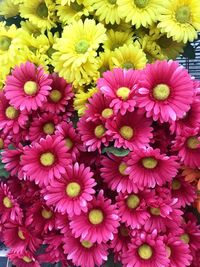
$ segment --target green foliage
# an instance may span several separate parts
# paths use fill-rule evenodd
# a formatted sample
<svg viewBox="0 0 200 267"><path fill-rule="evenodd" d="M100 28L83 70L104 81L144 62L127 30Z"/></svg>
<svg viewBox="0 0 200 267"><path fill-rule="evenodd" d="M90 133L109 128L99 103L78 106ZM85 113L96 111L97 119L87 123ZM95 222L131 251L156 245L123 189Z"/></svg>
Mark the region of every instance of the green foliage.
<svg viewBox="0 0 200 267"><path fill-rule="evenodd" d="M109 147L105 147L104 149L103 147L102 153L110 153L116 156L121 157L127 156L129 154L130 150L121 148Z"/></svg>

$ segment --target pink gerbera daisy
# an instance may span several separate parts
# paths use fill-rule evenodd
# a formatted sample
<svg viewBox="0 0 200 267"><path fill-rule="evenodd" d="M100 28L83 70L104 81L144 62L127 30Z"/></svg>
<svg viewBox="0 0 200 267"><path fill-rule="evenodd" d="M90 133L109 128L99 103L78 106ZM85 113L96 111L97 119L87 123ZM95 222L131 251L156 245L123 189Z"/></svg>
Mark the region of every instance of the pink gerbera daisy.
<svg viewBox="0 0 200 267"><path fill-rule="evenodd" d="M151 126L152 120L147 118L143 115L138 112L134 111L135 112L127 112L125 115L117 114L115 120L111 119L108 119L106 123L106 128L108 129L107 134L111 136L114 140L114 146L118 148L122 147L126 149L127 148L131 150L138 148L144 147L148 145L152 136L152 132L151 134L152 129Z"/></svg>
<svg viewBox="0 0 200 267"><path fill-rule="evenodd" d="M145 223L150 216L150 215L147 209L148 207L147 203L150 199L154 197L154 193L148 190L144 190L142 191L141 191L136 194L124 194L120 193L116 198L117 204L119 211L119 215L121 219L121 223L125 223L126 226L130 226L133 229L140 229Z"/></svg>
<svg viewBox="0 0 200 267"><path fill-rule="evenodd" d="M93 178L93 173L91 172L89 167L85 167L82 163L80 166L77 162L73 166L69 166L66 169L66 173L58 179L54 181L50 184L43 190L44 194L44 198L46 201L47 205L51 206L51 205L55 206L55 210L63 214L67 213L69 215L80 215L82 211L87 212L87 203L92 200L92 196L96 191L92 188L97 184Z"/></svg>
<svg viewBox="0 0 200 267"><path fill-rule="evenodd" d="M11 250L8 254L8 257L13 264L17 266L15 267L39 267L41 266L38 261L35 257L31 252L26 251L20 252L22 253L16 252Z"/></svg>
<svg viewBox="0 0 200 267"><path fill-rule="evenodd" d="M131 112L135 110L136 100L135 96L136 94L136 90L138 87L139 71L132 70L118 69L113 69L112 71L108 71L103 74L103 78L101 78L97 81L97 85L101 92L107 97L111 99L110 107L114 109L115 113L119 111L123 116L127 111Z"/></svg>
<svg viewBox="0 0 200 267"><path fill-rule="evenodd" d="M65 173L67 166L71 161L70 156L67 152L64 140L61 140L61 138L56 136L47 136L46 139L42 139L37 143L35 143L29 147L24 148L24 155L22 155L22 160L23 170L27 178L31 181L33 181L41 186L46 185L55 178L60 178L61 174Z"/></svg>
<svg viewBox="0 0 200 267"><path fill-rule="evenodd" d="M56 113L65 112L67 106L72 97L73 97L72 88L71 84L69 84L61 77L60 77L55 73L49 75L49 78L52 79L51 90L47 98L47 102L42 106L42 110L44 110L55 114Z"/></svg>
<svg viewBox="0 0 200 267"><path fill-rule="evenodd" d="M107 130L105 127L104 122L99 119L94 121L87 121L87 116L82 116L78 123L78 130L80 134L83 143L89 152L97 150L101 151L101 145L108 146L110 140L111 140L110 136L108 136L107 131Z"/></svg>
<svg viewBox="0 0 200 267"><path fill-rule="evenodd" d="M16 66L12 72L12 75L8 76L6 80L4 89L6 98L9 100L11 105L17 109L30 111L35 110L43 105L47 101L47 97L51 88L52 79L48 76L50 75L44 73L44 69L41 67L36 67L32 62L27 62L19 66Z"/></svg>
<svg viewBox="0 0 200 267"><path fill-rule="evenodd" d="M173 177L175 177L178 171L179 164L176 161L176 157L172 156L170 157L160 153L160 150L149 147L150 148L144 149L138 149L131 153L128 162L129 167L128 167L127 171L130 175L130 179L135 183L141 186L145 187L149 187L153 188L157 184L161 186L167 182L167 181L171 181Z"/></svg>
<svg viewBox="0 0 200 267"><path fill-rule="evenodd" d="M68 123L63 121L58 125L57 126L56 135L60 135L65 141L68 153L70 153L74 161L76 160L79 155L81 150L83 150L83 146L81 141L79 133L77 133L73 126L74 125L70 122Z"/></svg>
<svg viewBox="0 0 200 267"><path fill-rule="evenodd" d="M22 211L19 205L12 195L8 186L6 183L1 182L0 185L0 210L2 224L3 223L7 221L10 220L21 222L23 215Z"/></svg>
<svg viewBox="0 0 200 267"><path fill-rule="evenodd" d="M162 122L166 122L170 120L174 121L178 119L183 117L185 113L189 110L194 98L194 92L193 82L191 78L186 69L185 69L176 62L172 61L157 61L153 64L148 64L142 75L139 83L138 96L137 102L139 107L146 110L147 117L153 117L154 121L159 119Z"/></svg>
<svg viewBox="0 0 200 267"><path fill-rule="evenodd" d="M129 244L129 249L122 254L122 263L124 267L144 267L144 266L148 267L163 266L167 267L169 263L169 259L167 258L165 246L163 242L163 238L162 237L157 235L157 231L155 230L150 234L143 232L139 233L132 239L132 243Z"/></svg>
<svg viewBox="0 0 200 267"><path fill-rule="evenodd" d="M194 128L196 129L189 128L185 128L181 135L177 136L175 141L174 142L173 151L178 151L178 155L185 166L192 168L199 168L200 164L200 128Z"/></svg>
<svg viewBox="0 0 200 267"><path fill-rule="evenodd" d="M67 253L67 258L68 260L72 260L72 263L77 266L86 267L91 267L100 266L107 260L108 252L108 245L103 243L100 244L91 242L86 239L80 240L80 238L76 238L71 235L70 235L63 237L64 246L63 244L64 252L66 255Z"/></svg>
<svg viewBox="0 0 200 267"><path fill-rule="evenodd" d="M24 128L28 119L27 113L25 111L21 111L17 110L14 106L10 105L9 101L6 99L3 93L0 93L0 129L3 130L4 133L8 133L10 131L14 133L14 134L18 134L21 128Z"/></svg>
<svg viewBox="0 0 200 267"><path fill-rule="evenodd" d="M117 228L119 225L117 212L116 205L111 205L111 200L104 197L103 195L103 191L101 190L98 195L98 196L88 203L88 209L87 213L83 212L79 215L74 216L71 218L70 227L72 230L73 235L77 238L80 237L85 240L89 241L93 243L97 242L98 243L106 242L114 238L113 234L117 232Z"/></svg>

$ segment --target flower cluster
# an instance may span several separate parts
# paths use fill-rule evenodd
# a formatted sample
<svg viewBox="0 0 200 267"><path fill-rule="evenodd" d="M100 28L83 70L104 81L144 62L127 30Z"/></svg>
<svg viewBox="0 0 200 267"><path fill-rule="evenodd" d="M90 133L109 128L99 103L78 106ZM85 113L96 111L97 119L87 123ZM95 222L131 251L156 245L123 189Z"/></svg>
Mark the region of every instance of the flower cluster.
<svg viewBox="0 0 200 267"><path fill-rule="evenodd" d="M0 183L0 208L1 238L10 251L7 257L18 267L38 267L43 263L54 263L61 262L62 266L74 266L89 267L102 266L107 260L110 253L114 253L114 262L120 262L125 267L152 267L163 266L168 267L199 266L200 240L200 228L194 215L188 211L188 206L194 203L196 196L195 186L188 182L197 178L197 171L200 165L200 86L177 62L157 61L152 64L148 64L144 70L139 70L115 68L104 73L97 81L97 91L89 100L85 114L79 120L73 109L73 98L72 85L55 73L49 74L41 67L28 62L15 67L6 79L4 88L0 96L1 159L10 177Z"/></svg>

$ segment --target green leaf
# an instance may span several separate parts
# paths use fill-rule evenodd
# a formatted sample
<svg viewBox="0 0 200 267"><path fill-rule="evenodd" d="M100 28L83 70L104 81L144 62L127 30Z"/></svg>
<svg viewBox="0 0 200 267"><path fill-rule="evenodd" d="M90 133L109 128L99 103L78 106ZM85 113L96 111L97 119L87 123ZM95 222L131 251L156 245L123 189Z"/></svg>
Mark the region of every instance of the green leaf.
<svg viewBox="0 0 200 267"><path fill-rule="evenodd" d="M195 59L196 55L195 53L195 49L189 42L184 49L183 56L189 59Z"/></svg>
<svg viewBox="0 0 200 267"><path fill-rule="evenodd" d="M6 165L1 161L2 156L1 155L1 151L3 150L0 150L0 177L3 178L8 178L9 176L9 174L6 170L4 166Z"/></svg>
<svg viewBox="0 0 200 267"><path fill-rule="evenodd" d="M105 147L104 149L103 147L102 153L110 153L116 156L121 157L127 156L129 154L130 150L121 148L109 147Z"/></svg>

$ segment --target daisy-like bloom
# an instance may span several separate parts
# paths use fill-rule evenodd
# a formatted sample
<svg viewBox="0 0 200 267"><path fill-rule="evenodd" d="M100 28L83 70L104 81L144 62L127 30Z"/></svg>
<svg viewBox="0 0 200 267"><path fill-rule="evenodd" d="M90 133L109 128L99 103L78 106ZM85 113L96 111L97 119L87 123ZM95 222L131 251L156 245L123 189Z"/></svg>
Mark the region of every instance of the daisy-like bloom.
<svg viewBox="0 0 200 267"><path fill-rule="evenodd" d="M22 156L21 163L23 166L23 170L27 178L31 181L33 181L41 186L46 185L55 178L60 178L62 173L64 174L68 164L71 162L70 156L67 152L67 149L65 145L65 141L60 138L61 137L55 136L47 136L47 139L42 139L38 142L24 149L24 153Z"/></svg>
<svg viewBox="0 0 200 267"><path fill-rule="evenodd" d="M127 0L118 0L117 2L119 6L119 13L121 18L125 18L126 23L127 22L131 22L136 28L137 29L142 26L147 28L147 27L151 25L155 22L157 21L159 12L161 7L163 3L162 0L133 0L135 1Z"/></svg>
<svg viewBox="0 0 200 267"><path fill-rule="evenodd" d="M136 194L125 194L119 193L119 194L116 198L117 204L119 211L119 215L121 219L121 222L133 229L140 229L146 222L150 216L150 215L147 209L148 208L147 204L150 199L154 197L154 193L148 190L142 190L144 191L140 191Z"/></svg>
<svg viewBox="0 0 200 267"><path fill-rule="evenodd" d="M99 76L102 77L104 72L108 70L110 70L110 64L112 52L109 50L107 50L104 52L99 53L99 55L97 59L98 59L98 68Z"/></svg>
<svg viewBox="0 0 200 267"><path fill-rule="evenodd" d="M38 141L42 138L46 138L47 135L54 135L57 128L57 127L61 121L62 117L57 115L53 113L43 113L39 118L38 116L34 118L32 123L30 123L29 133L29 137L30 141Z"/></svg>
<svg viewBox="0 0 200 267"><path fill-rule="evenodd" d="M53 81L51 85L52 90L51 90L49 95L48 96L47 101L42 109L49 112L56 113L65 112L66 107L73 96L72 90L72 86L66 82L63 78L59 77L56 73L54 73L50 75L50 77Z"/></svg>
<svg viewBox="0 0 200 267"><path fill-rule="evenodd" d="M130 157L117 157L113 155L109 155L109 158L107 157L102 156L101 161L101 166L102 164L101 171L101 176L104 181L111 190L124 193L126 192L130 194L131 192L137 193L138 191L139 186L132 181L129 177L129 176L126 172L128 166L127 161Z"/></svg>
<svg viewBox="0 0 200 267"><path fill-rule="evenodd" d="M137 46L133 44L126 45L126 44L121 47L114 50L112 54L110 66L111 68L115 67L115 68L134 69L142 69L146 66L147 60L146 56L142 49Z"/></svg>
<svg viewBox="0 0 200 267"><path fill-rule="evenodd" d="M138 98L137 100L139 108L145 108L147 117L153 117L154 121L159 119L162 122L166 122L170 120L174 121L184 116L185 112L189 111L191 105L193 101L194 93L193 83L191 77L185 69L176 62L172 61L156 61L154 64L148 65L144 71L139 83Z"/></svg>
<svg viewBox="0 0 200 267"><path fill-rule="evenodd" d="M106 34L107 34L107 38L108 38L105 42L103 46L106 52L106 50L113 51L118 48L123 46L125 44L127 45L132 44L133 41L132 38L133 33L128 31L127 32L117 31L116 31L112 29L110 30L108 30Z"/></svg>
<svg viewBox="0 0 200 267"><path fill-rule="evenodd" d="M83 212L79 215L74 216L71 218L70 227L72 229L72 233L76 238L80 237L81 239L89 241L93 243L97 242L99 244L107 242L108 240L112 240L114 237L113 235L117 232L117 228L119 225L117 212L116 205L111 205L111 200L104 197L103 195L103 191L101 190L96 197L92 201L88 203L88 209L87 213Z"/></svg>
<svg viewBox="0 0 200 267"><path fill-rule="evenodd" d="M154 188L156 184L160 186L164 185L167 181L171 181L173 177L177 175L179 165L176 160L176 157L172 156L170 157L164 154L161 154L159 149L154 149L150 147L145 149L138 149L133 151L130 155L130 159L128 162L129 166L127 172L130 176L130 179L135 183L141 186Z"/></svg>
<svg viewBox="0 0 200 267"><path fill-rule="evenodd" d="M117 114L115 121L111 119L106 122L106 128L108 129L107 134L109 135L113 138L114 142L114 146L118 148L122 147L126 149L135 150L133 149L144 147L148 145L152 136L151 130L152 131L151 125L152 121L149 119L145 118L145 116L136 111L132 112L128 112L124 114L126 115Z"/></svg>
<svg viewBox="0 0 200 267"><path fill-rule="evenodd" d="M139 233L132 239L132 243L129 244L128 251L125 251L122 255L122 262L123 266L128 267L134 267L136 266L141 267L146 266L150 267L161 266L168 266L169 262L166 252L162 237L157 235L157 231L155 229L153 232L149 234L144 232Z"/></svg>
<svg viewBox="0 0 200 267"><path fill-rule="evenodd" d="M43 30L50 29L55 26L56 26L54 17L55 15L55 2L51 0L34 0L30 2L25 1L21 6L20 4L20 13L21 17L28 19L32 23Z"/></svg>
<svg viewBox="0 0 200 267"><path fill-rule="evenodd" d="M107 131L104 124L106 124L104 122L99 119L94 121L87 121L87 116L85 115L79 120L78 125L78 130L79 132L84 145L87 149L89 152L94 151L98 149L100 152L101 148L101 145L108 146L110 140L111 140L110 136L108 136Z"/></svg>
<svg viewBox="0 0 200 267"><path fill-rule="evenodd" d="M0 129L2 129L4 133L9 133L7 132L11 131L15 134L19 133L20 129L25 127L26 123L28 120L28 116L26 112L25 111L21 111L17 109L12 105L10 105L9 101L6 99L2 91L0 94L0 104L1 102L0 109Z"/></svg>
<svg viewBox="0 0 200 267"><path fill-rule="evenodd" d="M174 151L178 151L178 155L181 161L182 162L183 162L186 167L195 168L199 168L200 164L200 129L198 128L193 129L191 128L185 128L185 130L180 134L182 135L177 136L174 142L173 149Z"/></svg>
<svg viewBox="0 0 200 267"><path fill-rule="evenodd" d="M184 177L185 181L189 182L190 183L197 183L197 188L200 192L200 170L197 168L190 168L184 167L183 170L182 174Z"/></svg>
<svg viewBox="0 0 200 267"><path fill-rule="evenodd" d="M12 0L7 0L9 1L2 1L0 4L0 15L5 17L6 19L8 18L17 16L19 12L19 8L18 5L15 5Z"/></svg>
<svg viewBox="0 0 200 267"><path fill-rule="evenodd" d="M63 244L64 253L67 254L67 259L72 261L72 262L75 266L88 267L102 266L103 263L107 260L108 252L108 245L103 243L99 244L97 243L93 243L85 239L76 238L71 235L70 235L63 237L64 246Z"/></svg>
<svg viewBox="0 0 200 267"><path fill-rule="evenodd" d="M73 160L76 160L79 155L81 150L83 150L83 148L80 137L79 133L77 133L73 126L71 122L68 123L63 121L57 127L55 134L61 136L65 141L68 153L71 155Z"/></svg>
<svg viewBox="0 0 200 267"><path fill-rule="evenodd" d="M9 100L11 105L18 109L22 110L26 110L29 112L32 110L36 110L37 108L42 106L47 100L47 95L49 95L49 91L52 90L50 86L53 80L49 78L48 74L45 74L42 67L36 67L32 62L27 62L16 67L14 69L12 72L12 75L8 76L6 80L6 84L4 89L6 98Z"/></svg>
<svg viewBox="0 0 200 267"><path fill-rule="evenodd" d="M173 1L171 0L165 3L159 15L159 22L158 26L162 32L166 33L168 38L172 37L175 41L187 43L188 41L192 42L193 40L197 38L197 33L200 29L200 8L198 0L177 0Z"/></svg>
<svg viewBox="0 0 200 267"><path fill-rule="evenodd" d="M183 242L180 238L172 234L167 235L169 236L165 236L164 241L164 242L166 246L167 257L169 258L170 262L169 266L171 267L175 267L190 266L192 259L191 252L190 254L189 246Z"/></svg>
<svg viewBox="0 0 200 267"><path fill-rule="evenodd" d="M12 250L8 253L8 257L11 262L17 267L39 267L41 266L39 262L35 257L33 253L26 251L20 252L16 252Z"/></svg>
<svg viewBox="0 0 200 267"><path fill-rule="evenodd" d="M194 201L196 197L196 193L195 186L192 185L185 181L183 176L179 175L173 179L171 187L172 188L171 193L173 198L177 198L178 200L177 205L184 208L187 205L189 205L194 202Z"/></svg>
<svg viewBox="0 0 200 267"><path fill-rule="evenodd" d="M7 184L2 182L0 184L0 206L1 222L4 223L9 220L21 222L23 214L22 215L22 211L19 205L12 195L10 190Z"/></svg>
<svg viewBox="0 0 200 267"><path fill-rule="evenodd" d="M82 163L80 166L77 162L72 166L68 166L64 175L60 178L54 181L46 187L43 191L44 195L44 199L45 199L48 206L54 205L55 210L63 214L67 213L69 215L80 215L82 211L87 212L87 203L93 199L93 195L96 191L92 188L97 184L93 178L93 173L91 172L89 167L85 167Z"/></svg>
<svg viewBox="0 0 200 267"><path fill-rule="evenodd" d="M134 111L136 103L135 94L136 96L137 83L139 76L139 72L137 71L132 70L128 70L116 68L111 71L108 71L103 74L103 78L100 78L97 82L97 86L99 89L105 96L106 97L111 99L110 107L114 109L115 112L121 111L120 112L123 116L127 111L131 112Z"/></svg>

